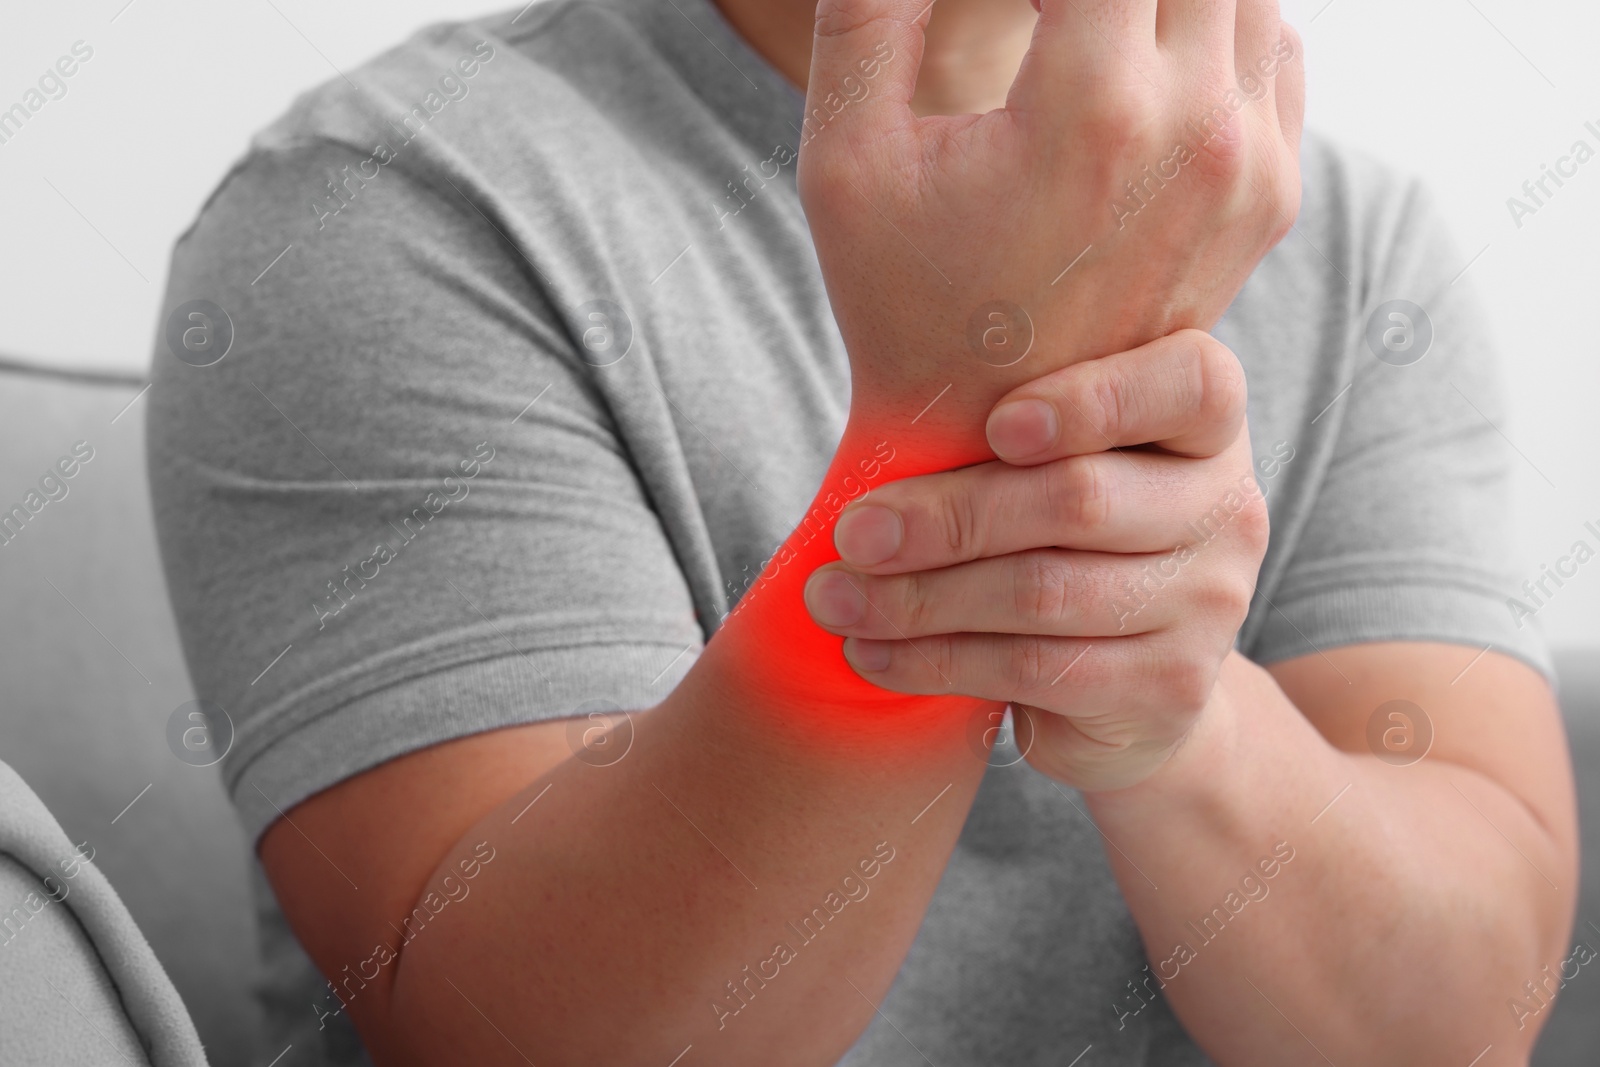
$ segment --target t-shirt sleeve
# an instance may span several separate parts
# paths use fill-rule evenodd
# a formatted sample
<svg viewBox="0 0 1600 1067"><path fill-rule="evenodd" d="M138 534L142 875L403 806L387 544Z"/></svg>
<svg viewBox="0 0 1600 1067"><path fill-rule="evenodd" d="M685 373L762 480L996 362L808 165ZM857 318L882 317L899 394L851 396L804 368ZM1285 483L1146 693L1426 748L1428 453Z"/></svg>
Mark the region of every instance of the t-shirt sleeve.
<svg viewBox="0 0 1600 1067"><path fill-rule="evenodd" d="M540 275L560 265L529 263L497 222L450 181L428 181L391 166L333 201L329 182L355 172L367 154L330 142L311 141L252 152L227 178L177 247L154 358L148 436L151 488L168 582L198 698L220 707L233 729L224 778L252 836L301 799L399 754L483 730L597 710L641 710L665 696L696 657L703 636L682 571L587 362L542 293Z"/></svg>
<svg viewBox="0 0 1600 1067"><path fill-rule="evenodd" d="M1353 282L1362 287L1361 316L1351 327L1343 394L1333 394L1317 421L1331 420L1331 446L1309 457L1319 481L1313 503L1290 536L1287 558L1270 589L1259 588L1253 612L1261 621L1242 649L1258 662L1267 663L1358 642L1408 640L1444 642L1510 654L1550 676L1550 659L1537 621L1514 610L1508 599L1521 583L1512 570L1511 526L1513 476L1519 465L1540 476L1515 445L1515 429L1508 425L1501 365L1463 252L1450 235L1434 200L1425 188L1414 184L1389 201L1380 221L1351 225L1373 249L1374 267Z"/></svg>

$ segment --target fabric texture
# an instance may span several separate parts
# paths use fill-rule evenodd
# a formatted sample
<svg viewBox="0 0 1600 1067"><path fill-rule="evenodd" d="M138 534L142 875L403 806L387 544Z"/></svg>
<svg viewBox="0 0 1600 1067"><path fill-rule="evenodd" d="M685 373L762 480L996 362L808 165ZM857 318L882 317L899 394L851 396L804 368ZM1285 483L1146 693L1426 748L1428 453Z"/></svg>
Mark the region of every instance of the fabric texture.
<svg viewBox="0 0 1600 1067"><path fill-rule="evenodd" d="M474 22L440 25L301 97L228 174L176 248L150 392L149 463L166 572L198 694L226 708L238 730L224 775L251 838L308 795L403 753L480 730L662 700L804 513L838 443L849 401L848 369L794 185L804 100L703 0L554 0ZM1517 457L1498 433L1503 392L1461 255L1424 189L1312 136L1303 151L1304 205L1296 230L1262 263L1216 332L1241 358L1251 382L1250 429L1274 533L1240 649L1263 663L1366 640L1434 640L1502 651L1549 672L1536 624L1519 625L1504 603L1508 477ZM1162 1000L1131 1016L1123 1003L1147 960L1081 801L1023 765L990 771L916 943L877 1019L842 1063L855 1067L922 1063L917 1047L942 1050L941 1061L1058 1065L1093 1045L1096 1065L1206 1063ZM322 1048L326 1063L360 1062L354 1042L316 1014L326 992L262 890L275 1047ZM1394 299L1423 307L1432 339L1422 360L1403 365L1368 342L1369 319ZM215 331L215 348L184 351L184 324Z"/></svg>
<svg viewBox="0 0 1600 1067"><path fill-rule="evenodd" d="M0 990L0 1063L46 1067L84 1067L115 1064L147 1064L151 1067L203 1067L207 1062L191 1019L173 985L112 886L93 864L92 843L73 844L33 790L7 764L0 765Z"/></svg>

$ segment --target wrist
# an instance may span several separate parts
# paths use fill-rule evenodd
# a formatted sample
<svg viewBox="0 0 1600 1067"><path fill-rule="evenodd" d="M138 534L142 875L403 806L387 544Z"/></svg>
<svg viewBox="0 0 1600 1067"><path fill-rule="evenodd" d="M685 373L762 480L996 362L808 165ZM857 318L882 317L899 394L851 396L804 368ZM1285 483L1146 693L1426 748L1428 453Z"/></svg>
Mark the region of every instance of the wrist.
<svg viewBox="0 0 1600 1067"><path fill-rule="evenodd" d="M756 728L784 738L782 743L808 745L827 739L867 755L883 751L878 743L902 748L919 737L937 746L959 745L967 718L994 703L960 695L911 696L883 689L859 676L843 656L843 639L822 629L812 620L803 599L804 584L816 568L839 559L833 537L838 518L849 504L885 483L974 461L972 441L952 442L948 437L902 419L903 430L879 430L878 421L854 407L839 446L815 497L796 528L765 563L710 642L695 669L712 688L715 704L766 720Z"/></svg>
<svg viewBox="0 0 1600 1067"><path fill-rule="evenodd" d="M871 486L954 469L996 459L984 433L989 400L979 409L971 403L977 391L960 383L938 383L888 399L854 397L830 474L848 475L852 456L858 469L863 458L880 453L893 456Z"/></svg>

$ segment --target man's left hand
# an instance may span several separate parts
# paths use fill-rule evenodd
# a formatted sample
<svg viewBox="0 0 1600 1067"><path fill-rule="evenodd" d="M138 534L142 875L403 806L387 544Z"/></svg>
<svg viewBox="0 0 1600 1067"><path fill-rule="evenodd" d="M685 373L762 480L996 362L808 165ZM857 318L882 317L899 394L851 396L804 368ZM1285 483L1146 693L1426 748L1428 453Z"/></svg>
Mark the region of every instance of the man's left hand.
<svg viewBox="0 0 1600 1067"><path fill-rule="evenodd" d="M1015 705L1019 739L1036 769L1084 791L1131 787L1156 771L1201 719L1250 603L1268 538L1267 506L1257 485L1245 417L1247 385L1234 353L1203 331L1181 331L1134 350L1074 365L1021 386L996 404L987 424L989 442L1002 461L886 484L845 509L834 534L842 562L819 568L806 585L806 602L816 623L846 639L844 655L861 676L886 689L911 694L960 693Z"/></svg>

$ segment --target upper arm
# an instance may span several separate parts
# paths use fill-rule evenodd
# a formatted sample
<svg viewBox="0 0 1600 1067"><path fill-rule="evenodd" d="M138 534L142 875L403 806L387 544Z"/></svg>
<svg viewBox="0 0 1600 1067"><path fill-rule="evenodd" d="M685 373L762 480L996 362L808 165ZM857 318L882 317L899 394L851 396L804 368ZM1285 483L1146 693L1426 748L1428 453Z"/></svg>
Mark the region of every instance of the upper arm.
<svg viewBox="0 0 1600 1067"><path fill-rule="evenodd" d="M366 983L342 994L358 1019L395 969L368 962L421 894L449 849L481 817L574 752L562 719L600 703L619 710L654 706L682 677L702 636L684 572L603 394L608 383L575 352L564 316L478 210L442 182L407 172L404 156L322 229L306 207L306 191L363 154L321 141L255 156L225 182L174 254L167 309L205 293L233 319L234 345L218 363L197 368L158 348L148 433L152 492L168 584L197 695L224 708L236 732L223 777L292 926L328 978Z"/></svg>

